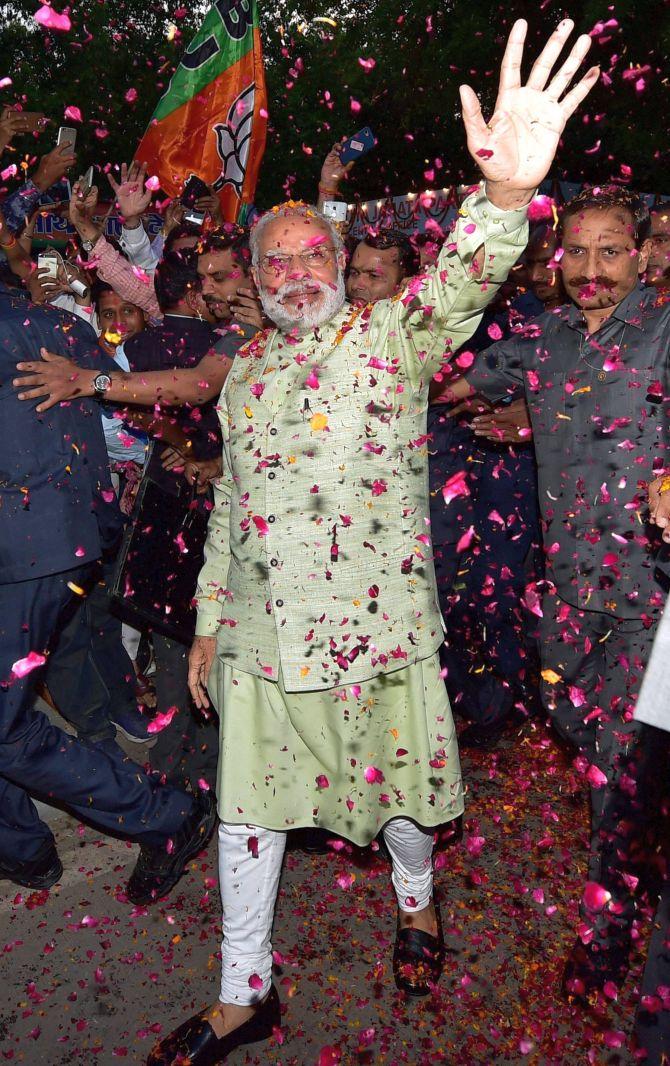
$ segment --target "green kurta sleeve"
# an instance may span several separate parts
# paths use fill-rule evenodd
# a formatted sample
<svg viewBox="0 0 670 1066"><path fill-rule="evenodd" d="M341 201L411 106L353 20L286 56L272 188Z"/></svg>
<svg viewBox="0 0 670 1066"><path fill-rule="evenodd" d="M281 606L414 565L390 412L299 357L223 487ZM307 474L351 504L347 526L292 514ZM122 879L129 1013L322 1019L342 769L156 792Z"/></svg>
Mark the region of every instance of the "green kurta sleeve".
<svg viewBox="0 0 670 1066"><path fill-rule="evenodd" d="M389 358L399 360L408 378L415 384L431 379L448 357L473 335L484 311L527 244L527 210L501 211L488 201L482 185L477 192L468 197L462 205L455 230L446 240L435 267L423 275L411 280L399 300L383 301L376 305L371 317L371 330ZM477 271L474 266L474 254L483 247Z"/></svg>

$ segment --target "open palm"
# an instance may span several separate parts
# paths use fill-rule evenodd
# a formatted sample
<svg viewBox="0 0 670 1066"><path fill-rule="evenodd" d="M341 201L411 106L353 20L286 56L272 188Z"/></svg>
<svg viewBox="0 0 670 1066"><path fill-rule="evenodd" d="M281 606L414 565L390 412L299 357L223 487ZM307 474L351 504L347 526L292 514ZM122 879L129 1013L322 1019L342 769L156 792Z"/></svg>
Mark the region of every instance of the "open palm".
<svg viewBox="0 0 670 1066"><path fill-rule="evenodd" d="M133 162L129 167L124 163L121 168L121 183L116 182L112 174L108 173L108 180L115 194L120 213L125 218L135 218L141 216L148 208L152 195L151 190L146 188L146 168L144 164Z"/></svg>
<svg viewBox="0 0 670 1066"><path fill-rule="evenodd" d="M527 23L520 19L513 26L502 63L498 95L491 120L485 122L477 96L469 86L461 86L461 98L468 148L488 182L502 183L510 189L534 189L546 176L555 154L560 137L567 121L597 81L600 69L593 67L570 89L571 84L592 43L587 34L578 38L566 59L552 77L552 70L574 27L572 20L563 20L551 36L534 65L526 85L521 85L520 74Z"/></svg>

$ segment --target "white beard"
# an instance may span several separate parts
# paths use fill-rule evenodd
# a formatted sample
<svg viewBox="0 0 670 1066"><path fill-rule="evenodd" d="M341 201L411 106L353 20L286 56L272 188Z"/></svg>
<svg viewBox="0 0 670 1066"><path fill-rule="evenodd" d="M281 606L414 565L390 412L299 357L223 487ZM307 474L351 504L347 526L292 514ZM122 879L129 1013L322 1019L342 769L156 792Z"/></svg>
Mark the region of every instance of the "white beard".
<svg viewBox="0 0 670 1066"><path fill-rule="evenodd" d="M344 272L338 269L338 278L335 286L314 280L308 282L287 282L280 286L276 293L271 294L262 287L259 292L261 303L266 316L272 320L280 331L304 334L326 323L339 312L344 305L346 298ZM316 305L307 305L290 310L281 303L285 296L299 293L317 286L324 298Z"/></svg>

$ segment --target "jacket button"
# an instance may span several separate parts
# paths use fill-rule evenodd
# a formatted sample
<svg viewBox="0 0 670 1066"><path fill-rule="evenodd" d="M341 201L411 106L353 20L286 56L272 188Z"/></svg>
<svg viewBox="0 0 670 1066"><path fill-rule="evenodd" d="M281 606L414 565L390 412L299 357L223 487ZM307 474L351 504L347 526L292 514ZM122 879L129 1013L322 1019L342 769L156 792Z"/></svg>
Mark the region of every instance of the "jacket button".
<svg viewBox="0 0 670 1066"><path fill-rule="evenodd" d="M268 473L268 479L273 480L275 479L276 475L276 473L272 471Z"/></svg>
<svg viewBox="0 0 670 1066"><path fill-rule="evenodd" d="M284 603L283 599L277 599L276 602L276 606L281 608L282 606L283 608Z"/></svg>
<svg viewBox="0 0 670 1066"><path fill-rule="evenodd" d="M274 436L277 435L278 431L276 427L272 427L270 430L270 435Z"/></svg>
<svg viewBox="0 0 670 1066"><path fill-rule="evenodd" d="M272 558L270 561L270 565L275 568L278 564L278 560L276 558Z"/></svg>
<svg viewBox="0 0 670 1066"><path fill-rule="evenodd" d="M268 522L270 523L274 523L275 519L275 515L273 514L268 516Z"/></svg>

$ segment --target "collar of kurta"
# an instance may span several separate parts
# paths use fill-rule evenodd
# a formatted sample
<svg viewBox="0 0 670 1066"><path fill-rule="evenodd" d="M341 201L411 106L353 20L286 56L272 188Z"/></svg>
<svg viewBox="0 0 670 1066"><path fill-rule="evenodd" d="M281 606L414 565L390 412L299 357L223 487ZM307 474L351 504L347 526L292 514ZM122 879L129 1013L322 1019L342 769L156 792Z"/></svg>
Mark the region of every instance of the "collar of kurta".
<svg viewBox="0 0 670 1066"><path fill-rule="evenodd" d="M316 374L329 364L329 360L352 330L358 333L369 317L370 308L353 306L347 303L333 318L319 328L297 335L273 329L257 334L251 341L240 348L236 360L238 367L235 377L236 386L248 389L255 402L254 406L276 413L297 386L305 388L308 399L312 389L318 388ZM229 378L229 388L233 387Z"/></svg>
<svg viewBox="0 0 670 1066"><path fill-rule="evenodd" d="M268 346L276 347L281 344L298 350L302 347L306 350L313 350L318 347L329 348L336 346L361 316L365 309L353 306L346 301L341 310L324 324L303 334L284 333L277 329L271 331L268 340Z"/></svg>
<svg viewBox="0 0 670 1066"><path fill-rule="evenodd" d="M238 357L256 360L264 359L266 363L270 352L274 352L279 348L285 349L287 353L313 352L317 348L329 349L338 345L358 320L364 320L368 317L369 307L354 307L346 301L342 309L327 322L320 326L303 334L283 332L276 328L266 329L257 333L251 340L240 349Z"/></svg>

